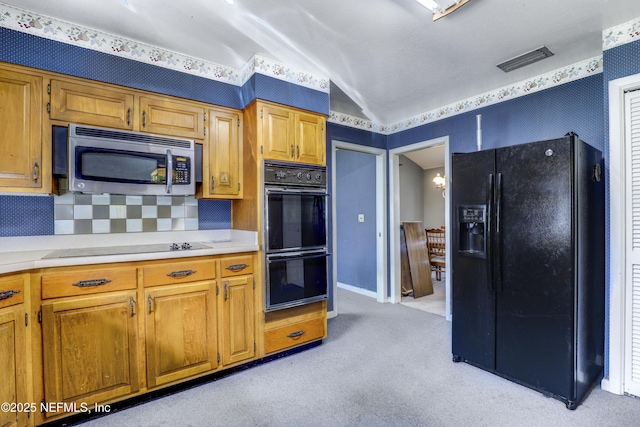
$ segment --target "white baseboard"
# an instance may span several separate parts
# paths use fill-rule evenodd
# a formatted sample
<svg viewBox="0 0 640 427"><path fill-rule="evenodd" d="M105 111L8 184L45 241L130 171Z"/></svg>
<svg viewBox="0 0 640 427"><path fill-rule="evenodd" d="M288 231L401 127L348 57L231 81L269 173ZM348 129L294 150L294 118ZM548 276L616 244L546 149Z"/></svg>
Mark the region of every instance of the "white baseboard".
<svg viewBox="0 0 640 427"><path fill-rule="evenodd" d="M354 286L339 282L337 282L337 286L340 288L356 293L377 299L377 292Z"/></svg>

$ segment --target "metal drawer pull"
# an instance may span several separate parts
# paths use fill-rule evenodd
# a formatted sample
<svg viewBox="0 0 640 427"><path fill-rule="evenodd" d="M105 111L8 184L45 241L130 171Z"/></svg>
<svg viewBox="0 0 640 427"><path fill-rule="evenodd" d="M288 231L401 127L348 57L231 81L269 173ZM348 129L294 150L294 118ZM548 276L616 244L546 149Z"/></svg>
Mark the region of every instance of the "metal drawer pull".
<svg viewBox="0 0 640 427"><path fill-rule="evenodd" d="M250 266L247 264L234 264L226 267L226 269L234 272L243 270L244 269Z"/></svg>
<svg viewBox="0 0 640 427"><path fill-rule="evenodd" d="M81 287L81 288L88 287L95 287L104 285L110 282L111 282L111 280L103 278L99 279L85 280L71 284L74 286Z"/></svg>
<svg viewBox="0 0 640 427"><path fill-rule="evenodd" d="M6 290L8 291L4 291L0 292L0 300L2 300L10 298L19 293L20 293L20 291L12 290Z"/></svg>
<svg viewBox="0 0 640 427"><path fill-rule="evenodd" d="M189 276L197 272L194 270L181 270L179 271L175 271L167 274L167 276L175 278L184 277Z"/></svg>
<svg viewBox="0 0 640 427"><path fill-rule="evenodd" d="M148 296L148 312L150 315L153 311L153 298L150 296Z"/></svg>
<svg viewBox="0 0 640 427"><path fill-rule="evenodd" d="M303 330L298 330L300 331L293 332L288 335L288 337L294 339L292 338L297 338L302 336L307 331Z"/></svg>

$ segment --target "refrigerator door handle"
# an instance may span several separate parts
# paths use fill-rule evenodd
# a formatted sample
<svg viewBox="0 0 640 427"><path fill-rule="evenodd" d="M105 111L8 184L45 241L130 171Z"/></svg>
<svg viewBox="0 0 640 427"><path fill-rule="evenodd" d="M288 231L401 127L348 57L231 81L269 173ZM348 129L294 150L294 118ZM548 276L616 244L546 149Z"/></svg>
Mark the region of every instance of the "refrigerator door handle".
<svg viewBox="0 0 640 427"><path fill-rule="evenodd" d="M496 213L495 236L495 245L497 261L495 263L495 273L498 292L503 292L502 273L502 243L501 230L502 226L501 221L502 197L503 187L502 173L497 173L496 191L496 200L495 207Z"/></svg>
<svg viewBox="0 0 640 427"><path fill-rule="evenodd" d="M486 247L487 282L490 291L494 291L493 280L493 272L492 241L491 237L492 235L492 219L493 213L492 209L494 200L494 175L489 173L487 182L486 203L487 208L486 215L486 229L487 237L485 241Z"/></svg>

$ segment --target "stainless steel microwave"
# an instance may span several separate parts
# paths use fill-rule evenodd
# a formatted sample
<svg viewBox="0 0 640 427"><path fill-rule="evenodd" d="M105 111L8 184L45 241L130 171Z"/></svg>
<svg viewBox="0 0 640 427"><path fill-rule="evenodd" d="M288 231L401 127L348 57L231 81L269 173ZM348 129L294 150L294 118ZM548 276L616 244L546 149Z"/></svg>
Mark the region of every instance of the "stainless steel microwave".
<svg viewBox="0 0 640 427"><path fill-rule="evenodd" d="M160 136L143 133L70 124L69 129L68 158L69 162L69 190L74 192L122 194L129 195L195 195L195 144L193 140Z"/></svg>

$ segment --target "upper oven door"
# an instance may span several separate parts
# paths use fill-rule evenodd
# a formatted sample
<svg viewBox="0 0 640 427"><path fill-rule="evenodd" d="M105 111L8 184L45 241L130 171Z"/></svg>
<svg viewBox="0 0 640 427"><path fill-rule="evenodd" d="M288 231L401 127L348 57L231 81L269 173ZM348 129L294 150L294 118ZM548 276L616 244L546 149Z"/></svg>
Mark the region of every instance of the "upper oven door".
<svg viewBox="0 0 640 427"><path fill-rule="evenodd" d="M293 250L325 249L327 245L327 224L326 211L327 195L325 191L292 190L272 188L266 188L265 193L265 234L266 252L271 253Z"/></svg>

